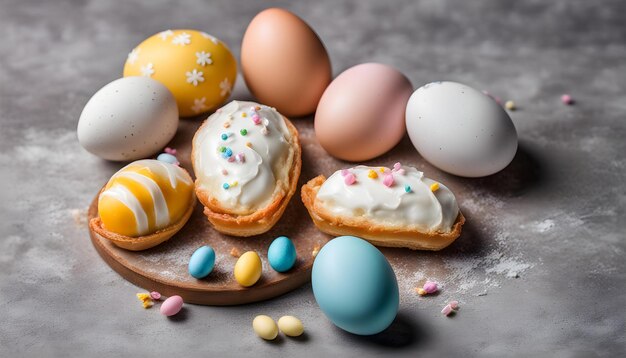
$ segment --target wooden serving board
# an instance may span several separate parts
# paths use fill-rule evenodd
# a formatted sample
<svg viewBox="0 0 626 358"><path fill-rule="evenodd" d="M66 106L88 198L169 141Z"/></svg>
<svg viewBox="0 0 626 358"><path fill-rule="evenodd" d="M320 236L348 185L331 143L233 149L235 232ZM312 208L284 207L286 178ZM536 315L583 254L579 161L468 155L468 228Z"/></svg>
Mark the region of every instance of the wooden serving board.
<svg viewBox="0 0 626 358"><path fill-rule="evenodd" d="M313 259L312 251L324 245L331 238L316 229L300 199L300 189L292 199L280 221L267 233L253 237L243 238L221 234L213 229L202 212L203 208L199 202L185 227L169 240L162 244L147 250L135 252L119 248L105 238L90 230L91 241L103 260L124 278L136 285L150 291L157 291L166 296L179 295L187 302L208 305L237 305L269 299L288 292L310 281ZM237 258L229 254L234 247L242 254L247 251L256 251L262 259L263 273L261 279L252 287L244 288L235 281L233 271ZM271 242L278 236L286 236L292 239L296 247L297 261L293 268L285 273L278 273L271 268L267 260L267 250ZM177 149L177 157L183 166L193 175L190 162L191 140L196 130L201 125L202 120L182 120L177 135L168 146ZM193 251L204 245L210 245L216 251L216 260L214 270L205 279L196 279L188 274L188 263ZM97 216L97 195L88 209L88 220ZM314 175L303 168L303 174L300 178L299 187Z"/></svg>

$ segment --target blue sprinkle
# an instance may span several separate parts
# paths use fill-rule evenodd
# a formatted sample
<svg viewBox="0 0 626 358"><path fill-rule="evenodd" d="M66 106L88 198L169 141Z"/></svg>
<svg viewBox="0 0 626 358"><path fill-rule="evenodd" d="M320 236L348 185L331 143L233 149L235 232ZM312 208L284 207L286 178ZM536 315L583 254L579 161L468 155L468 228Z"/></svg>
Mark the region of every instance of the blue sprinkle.
<svg viewBox="0 0 626 358"><path fill-rule="evenodd" d="M230 185L228 183L224 183L223 186L224 189L229 189Z"/></svg>
<svg viewBox="0 0 626 358"><path fill-rule="evenodd" d="M405 185L404 189L406 190L404 191L408 193L411 192L411 187L409 185Z"/></svg>
<svg viewBox="0 0 626 358"><path fill-rule="evenodd" d="M162 153L158 155L157 160L160 161L172 164L174 164L178 162L177 158L175 156L168 153Z"/></svg>
<svg viewBox="0 0 626 358"><path fill-rule="evenodd" d="M229 148L227 148L225 152L225 153L227 156L228 157L232 156L233 153L231 149Z"/></svg>
<svg viewBox="0 0 626 358"><path fill-rule="evenodd" d="M226 133L222 133L224 134L221 134L221 138L222 140L226 140L228 139L228 135Z"/></svg>

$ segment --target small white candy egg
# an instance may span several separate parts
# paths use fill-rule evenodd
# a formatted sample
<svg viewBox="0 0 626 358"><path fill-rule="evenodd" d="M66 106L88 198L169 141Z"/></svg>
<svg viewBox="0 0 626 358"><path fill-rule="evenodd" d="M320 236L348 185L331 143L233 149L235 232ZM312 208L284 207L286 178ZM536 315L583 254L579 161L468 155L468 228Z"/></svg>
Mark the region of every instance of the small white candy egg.
<svg viewBox="0 0 626 358"><path fill-rule="evenodd" d="M278 334L278 328L274 320L270 317L266 315L259 315L254 318L252 325L253 325L253 329L258 336L263 339L268 340L272 340L276 338Z"/></svg>
<svg viewBox="0 0 626 358"><path fill-rule="evenodd" d="M167 88L155 80L145 77L126 77L114 81L108 84L95 93L85 106L79 119L77 131L79 143L88 151L104 159L118 161L129 161L146 158L155 154L165 146L173 137L177 130L179 120L176 102L173 96Z"/></svg>

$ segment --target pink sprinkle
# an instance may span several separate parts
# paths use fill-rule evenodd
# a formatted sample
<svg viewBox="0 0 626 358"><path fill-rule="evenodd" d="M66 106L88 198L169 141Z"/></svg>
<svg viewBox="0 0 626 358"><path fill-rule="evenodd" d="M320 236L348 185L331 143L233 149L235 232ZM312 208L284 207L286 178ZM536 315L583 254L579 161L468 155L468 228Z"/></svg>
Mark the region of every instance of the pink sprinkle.
<svg viewBox="0 0 626 358"><path fill-rule="evenodd" d="M405 169L401 168L402 169L399 169L395 172L400 175L404 175L405 173Z"/></svg>
<svg viewBox="0 0 626 358"><path fill-rule="evenodd" d="M349 173L344 177L344 181L346 185L352 185L356 182L356 178L354 174L350 173Z"/></svg>
<svg viewBox="0 0 626 358"><path fill-rule="evenodd" d="M261 123L261 119L259 115L258 114L254 114L252 117L253 122L257 125L259 125Z"/></svg>
<svg viewBox="0 0 626 358"><path fill-rule="evenodd" d="M401 169L401 164L402 163L399 162L395 163L393 167L393 171L397 171Z"/></svg>
<svg viewBox="0 0 626 358"><path fill-rule="evenodd" d="M453 312L453 309L450 304L448 304L443 308L441 312L443 315L448 316Z"/></svg>
<svg viewBox="0 0 626 358"><path fill-rule="evenodd" d="M230 162L234 162L235 160L236 159L232 156L228 158L227 161Z"/></svg>
<svg viewBox="0 0 626 358"><path fill-rule="evenodd" d="M236 155L236 158L237 162L243 163L245 161L245 157L244 153L240 153Z"/></svg>
<svg viewBox="0 0 626 358"><path fill-rule="evenodd" d="M228 171L226 169L222 169L221 173L224 175L228 175Z"/></svg>
<svg viewBox="0 0 626 358"><path fill-rule="evenodd" d="M176 149L173 149L169 147L166 147L164 150L164 152L172 155L175 155L177 151Z"/></svg>
<svg viewBox="0 0 626 358"><path fill-rule="evenodd" d="M155 300L160 300L161 296L162 295L158 292L154 291L150 293L151 298Z"/></svg>
<svg viewBox="0 0 626 358"><path fill-rule="evenodd" d="M394 180L393 175L389 174L385 174L384 176L383 183L385 186L390 187L394 184Z"/></svg>
<svg viewBox="0 0 626 358"><path fill-rule="evenodd" d="M349 171L346 169L342 169L341 171L341 175L345 177L345 176L349 174Z"/></svg>
<svg viewBox="0 0 626 358"><path fill-rule="evenodd" d="M570 105L574 103L574 101L570 94L564 94L561 96L561 100L563 104Z"/></svg>
<svg viewBox="0 0 626 358"><path fill-rule="evenodd" d="M459 305L458 301L454 300L449 303L449 305L453 310L457 310L459 306Z"/></svg>
<svg viewBox="0 0 626 358"><path fill-rule="evenodd" d="M429 295L438 291L438 286L436 282L427 281L424 285L423 288Z"/></svg>

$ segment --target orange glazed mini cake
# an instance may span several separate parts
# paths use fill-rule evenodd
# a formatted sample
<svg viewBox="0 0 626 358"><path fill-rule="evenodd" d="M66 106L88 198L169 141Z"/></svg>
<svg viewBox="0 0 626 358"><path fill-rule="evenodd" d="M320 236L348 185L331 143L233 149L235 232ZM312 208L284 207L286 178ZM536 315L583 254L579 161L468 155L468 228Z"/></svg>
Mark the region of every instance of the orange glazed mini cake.
<svg viewBox="0 0 626 358"><path fill-rule="evenodd" d="M460 234L465 218L461 213L454 195L446 186L425 177L423 173L412 167L403 168L399 163L395 163L394 168L358 166L350 169L344 169L336 172L327 179L323 176L316 177L303 186L301 194L304 203L315 224L321 231L333 235L351 235L363 238L378 246L399 247L422 250L440 250L451 244Z"/></svg>
<svg viewBox="0 0 626 358"><path fill-rule="evenodd" d="M90 226L95 232L108 239L118 246L130 250L137 251L153 247L169 239L184 226L192 213L195 200L193 192L193 182L189 174L182 168L176 165L156 160L140 160L129 164L113 175L101 192L98 201L98 216L90 221Z"/></svg>
<svg viewBox="0 0 626 358"><path fill-rule="evenodd" d="M296 128L283 116L273 108L253 102L233 101L222 108L208 118L197 131L193 139L192 162L196 177L195 188L198 199L205 207L204 213L214 228L223 233L238 236L252 236L266 232L278 221L296 190L301 167L301 149Z"/></svg>

